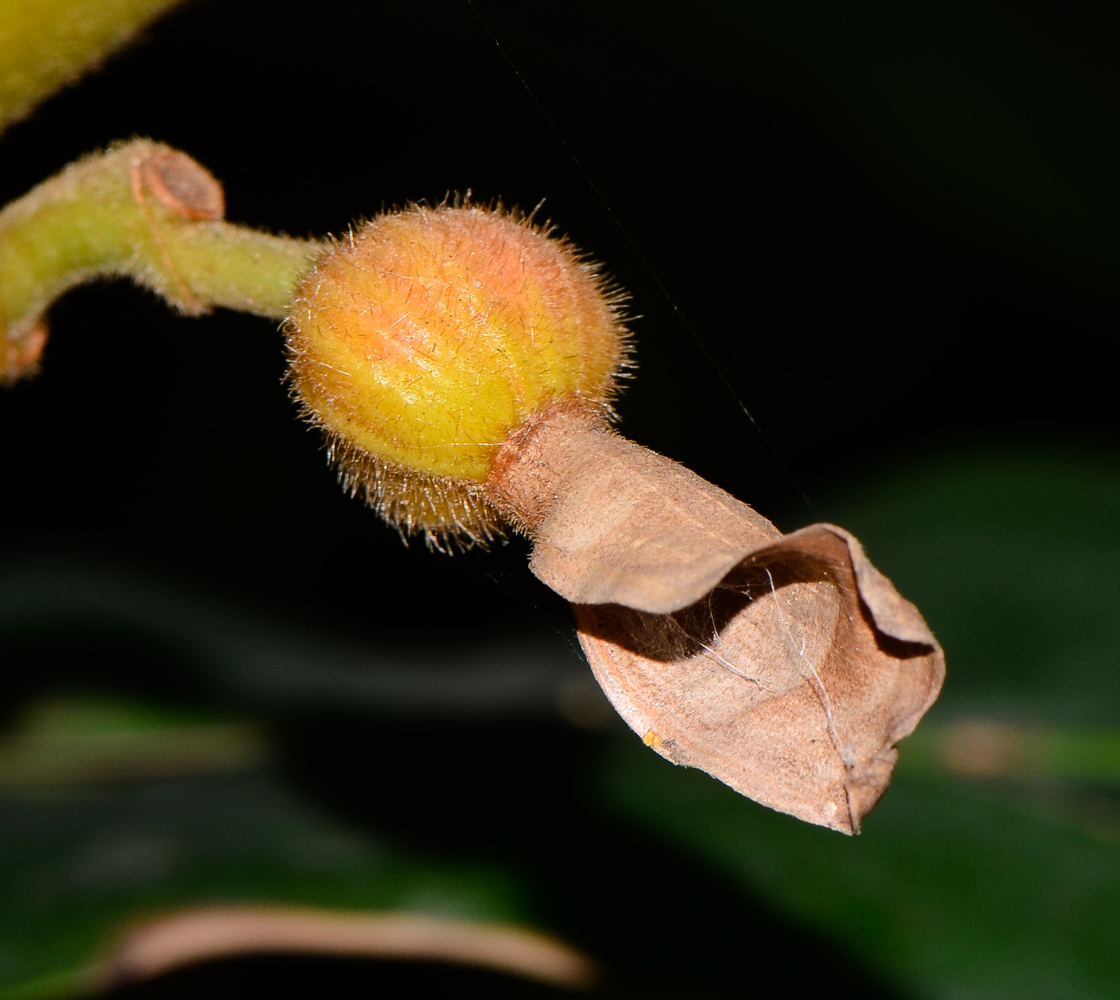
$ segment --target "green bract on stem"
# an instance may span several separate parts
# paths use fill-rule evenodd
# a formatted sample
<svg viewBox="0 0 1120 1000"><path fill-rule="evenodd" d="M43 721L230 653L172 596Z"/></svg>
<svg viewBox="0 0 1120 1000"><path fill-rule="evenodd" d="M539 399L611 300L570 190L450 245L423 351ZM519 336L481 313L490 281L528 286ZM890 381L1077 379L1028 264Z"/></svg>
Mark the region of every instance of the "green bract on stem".
<svg viewBox="0 0 1120 1000"><path fill-rule="evenodd" d="M198 315L220 306L282 320L299 280L318 252L317 244L255 231L223 222L224 200L220 184L202 167L185 154L153 142L137 140L73 164L0 212L0 377L11 381L33 370L46 338L45 313L51 302L72 287L100 276L126 276L156 292L185 314Z"/></svg>

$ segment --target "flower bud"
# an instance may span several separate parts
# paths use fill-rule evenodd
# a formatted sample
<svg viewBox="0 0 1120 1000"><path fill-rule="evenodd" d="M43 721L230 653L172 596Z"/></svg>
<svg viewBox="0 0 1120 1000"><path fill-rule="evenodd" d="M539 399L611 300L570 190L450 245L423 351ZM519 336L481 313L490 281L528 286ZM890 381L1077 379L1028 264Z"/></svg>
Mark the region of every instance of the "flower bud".
<svg viewBox="0 0 1120 1000"><path fill-rule="evenodd" d="M572 247L516 215L477 207L414 207L375 218L328 245L301 285L286 327L294 390L310 420L324 429L344 487L361 494L405 535L420 531L438 548L447 537L466 543L489 540L501 527L482 489L501 445L538 412L557 403L576 405L607 418L628 351L618 295Z"/></svg>

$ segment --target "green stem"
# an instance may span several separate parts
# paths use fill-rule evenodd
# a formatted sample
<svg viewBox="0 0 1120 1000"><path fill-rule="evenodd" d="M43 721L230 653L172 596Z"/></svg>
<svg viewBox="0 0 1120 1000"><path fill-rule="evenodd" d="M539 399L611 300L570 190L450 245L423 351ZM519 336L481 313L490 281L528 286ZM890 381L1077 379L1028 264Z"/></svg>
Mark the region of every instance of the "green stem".
<svg viewBox="0 0 1120 1000"><path fill-rule="evenodd" d="M51 302L76 285L100 276L126 276L157 293L185 314L199 315L218 305L281 320L301 278L319 252L316 244L241 228L222 221L224 202L220 185L208 172L185 154L149 141L136 141L76 162L0 212L0 378L13 379L32 371L46 336L44 315Z"/></svg>
<svg viewBox="0 0 1120 1000"><path fill-rule="evenodd" d="M109 55L131 41L153 20L177 4L178 0L5 0L0 0L0 129L26 116L49 95L94 68Z"/></svg>

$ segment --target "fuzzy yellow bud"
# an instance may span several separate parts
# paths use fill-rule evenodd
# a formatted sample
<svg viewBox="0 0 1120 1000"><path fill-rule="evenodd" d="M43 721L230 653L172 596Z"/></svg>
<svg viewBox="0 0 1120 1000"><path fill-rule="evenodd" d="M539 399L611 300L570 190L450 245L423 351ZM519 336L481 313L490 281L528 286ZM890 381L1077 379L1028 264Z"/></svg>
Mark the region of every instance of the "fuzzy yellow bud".
<svg viewBox="0 0 1120 1000"><path fill-rule="evenodd" d="M532 415L558 403L570 403L606 415L626 356L626 334L619 312L620 298L569 245L514 214L472 207L412 208L380 216L326 247L297 294L287 326L294 390L310 419L325 430L344 485L362 495L405 534L420 531L437 545L447 536L473 541L491 538L498 521L482 490L499 449Z"/></svg>

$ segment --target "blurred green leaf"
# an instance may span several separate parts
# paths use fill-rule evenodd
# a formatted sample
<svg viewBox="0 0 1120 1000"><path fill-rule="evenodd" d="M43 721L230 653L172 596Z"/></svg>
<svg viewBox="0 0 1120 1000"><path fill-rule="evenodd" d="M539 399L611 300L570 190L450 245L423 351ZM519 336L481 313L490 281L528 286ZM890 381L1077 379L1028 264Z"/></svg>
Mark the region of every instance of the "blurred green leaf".
<svg viewBox="0 0 1120 1000"><path fill-rule="evenodd" d="M904 740L897 778L858 839L846 840L754 806L697 773L668 767L634 742L620 748L606 768L602 793L617 812L693 852L850 948L917 997L1114 997L1120 973L1120 802L1085 785L1063 784L1059 778L1114 782L1120 706L1120 466L1113 457L1077 453L979 450L947 455L863 483L822 510L861 535L873 559L924 612L946 648L950 673L942 700L914 737L913 767ZM941 724L976 715L1025 738L1025 781L965 781L929 767Z"/></svg>
<svg viewBox="0 0 1120 1000"><path fill-rule="evenodd" d="M491 921L524 919L517 879L502 870L430 861L407 854L328 817L261 764L263 735L242 722L233 741L229 722L185 721L179 711L167 717L146 705L54 704L38 711L0 747L0 767L21 780L0 782L0 998L74 994L88 989L106 947L125 925L181 907L220 903L290 904L359 910L395 909ZM121 780L135 775L135 762L146 763L148 773L193 771L160 780ZM169 745L152 754L162 733Z"/></svg>
<svg viewBox="0 0 1120 1000"><path fill-rule="evenodd" d="M48 700L30 707L17 731L0 739L0 794L11 789L79 785L83 783L131 778L248 770L263 764L268 757L266 742L258 728L246 723L197 718L197 713L161 710L145 705L114 700L90 699Z"/></svg>
<svg viewBox="0 0 1120 1000"><path fill-rule="evenodd" d="M1120 729L1094 729L1016 724L990 718L968 718L944 724L929 723L906 741L906 768L932 770L980 777L1051 778L1084 782L1112 788L1120 788Z"/></svg>
<svg viewBox="0 0 1120 1000"><path fill-rule="evenodd" d="M821 506L824 517L845 525L860 537L872 559L921 610L948 652L949 678L933 717L973 714L1052 723L1114 725L1120 722L1120 529L1120 461L1109 455L1052 450L978 450L932 458L866 481Z"/></svg>
<svg viewBox="0 0 1120 1000"><path fill-rule="evenodd" d="M621 747L606 769L603 793L615 810L647 831L657 831L820 931L826 932L915 997L947 998L1013 997L1058 999L1114 996L1120 964L1120 849L1064 824L1033 815L985 790L950 779L899 774L860 837L849 840L748 803L698 772L668 767L634 741Z"/></svg>

